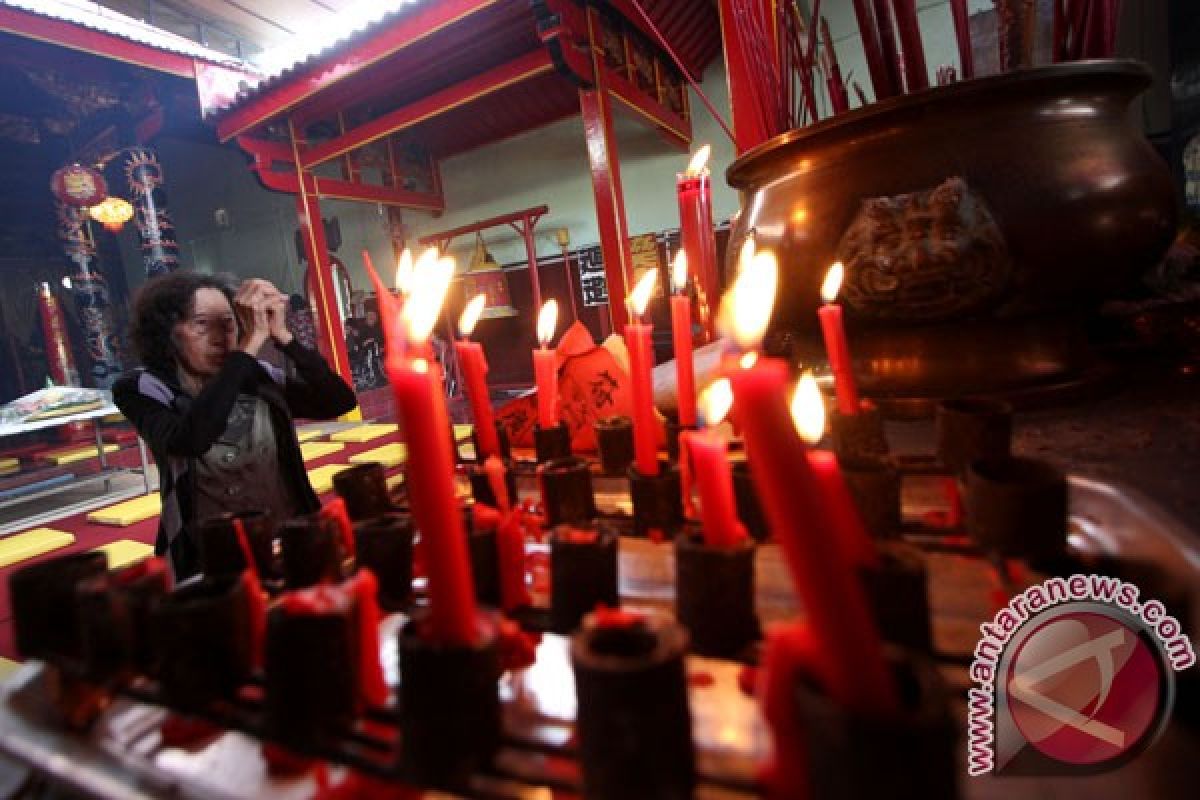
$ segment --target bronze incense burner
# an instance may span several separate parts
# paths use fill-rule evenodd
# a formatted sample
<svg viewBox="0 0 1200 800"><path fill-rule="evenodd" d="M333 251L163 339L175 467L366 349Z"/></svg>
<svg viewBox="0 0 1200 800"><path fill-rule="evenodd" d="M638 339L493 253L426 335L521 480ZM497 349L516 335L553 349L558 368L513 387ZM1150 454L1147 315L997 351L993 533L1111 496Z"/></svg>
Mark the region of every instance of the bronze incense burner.
<svg viewBox="0 0 1200 800"><path fill-rule="evenodd" d="M742 193L742 208L727 251L734 260L748 234L777 254L782 271L773 329L799 332L801 358L824 360L816 316L822 280L832 261L844 261L847 279L840 294L860 387L891 413L932 412L930 400L969 393L1003 395L1019 402L1080 384L1097 370L1080 322L1096 303L1132 281L1163 254L1174 232L1176 211L1169 169L1129 120L1128 105L1151 81L1146 67L1131 61L1086 61L1027 70L940 87L877 103L782 135L745 154L728 169L727 180Z"/></svg>

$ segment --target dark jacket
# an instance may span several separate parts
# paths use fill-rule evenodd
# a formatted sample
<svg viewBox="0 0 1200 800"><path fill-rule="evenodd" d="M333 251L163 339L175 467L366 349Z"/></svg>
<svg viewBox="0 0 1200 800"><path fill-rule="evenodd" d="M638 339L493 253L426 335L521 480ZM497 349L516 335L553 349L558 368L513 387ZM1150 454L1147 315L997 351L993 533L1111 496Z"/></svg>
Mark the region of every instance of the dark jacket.
<svg viewBox="0 0 1200 800"><path fill-rule="evenodd" d="M285 479L293 484L306 511L315 511L320 505L308 481L292 418L328 419L352 410L358 404L353 390L330 368L320 355L294 340L281 350L295 368L283 371L240 351L231 352L220 370L194 398L181 389L177 377L141 368L125 375L113 387L114 402L147 443L158 466L162 510L155 550L158 555L168 553L177 581L199 571L199 555L194 533L195 459L203 455L224 431L239 393L259 396L268 403L273 427L277 433L280 468Z"/></svg>

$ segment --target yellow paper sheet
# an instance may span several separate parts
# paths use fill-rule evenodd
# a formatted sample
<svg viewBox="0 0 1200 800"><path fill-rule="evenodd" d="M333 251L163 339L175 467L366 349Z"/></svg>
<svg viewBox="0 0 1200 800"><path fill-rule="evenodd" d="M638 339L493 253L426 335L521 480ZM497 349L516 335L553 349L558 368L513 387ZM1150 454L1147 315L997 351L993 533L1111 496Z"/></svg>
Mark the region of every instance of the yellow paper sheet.
<svg viewBox="0 0 1200 800"><path fill-rule="evenodd" d="M386 485L390 490L404 485L406 480L406 475L402 472L386 479Z"/></svg>
<svg viewBox="0 0 1200 800"><path fill-rule="evenodd" d="M97 457L99 448L92 444L84 446L52 451L44 455L45 460L56 465L63 465ZM119 446L115 444L104 444L104 453L111 453L119 450Z"/></svg>
<svg viewBox="0 0 1200 800"><path fill-rule="evenodd" d="M10 676L20 668L20 662L14 661L6 658L0 657L0 683L6 682Z"/></svg>
<svg viewBox="0 0 1200 800"><path fill-rule="evenodd" d="M453 435L455 440L459 441L470 438L473 432L473 424L455 424L453 427Z"/></svg>
<svg viewBox="0 0 1200 800"><path fill-rule="evenodd" d="M20 468L20 461L15 458L5 457L0 459L0 475L9 475L18 472Z"/></svg>
<svg viewBox="0 0 1200 800"><path fill-rule="evenodd" d="M394 424L384 424L379 423L360 425L330 434L331 441L361 443L385 436L398 431L398 426Z"/></svg>
<svg viewBox="0 0 1200 800"><path fill-rule="evenodd" d="M313 489L318 494L326 493L332 490L332 480L334 475L350 467L350 464L329 464L307 471L308 478Z"/></svg>
<svg viewBox="0 0 1200 800"><path fill-rule="evenodd" d="M0 567L7 567L46 553L69 546L75 542L75 536L65 531L44 527L40 527L0 539Z"/></svg>
<svg viewBox="0 0 1200 800"><path fill-rule="evenodd" d="M304 461L309 461L318 459L344 449L345 444L340 442L307 442L301 445L301 453Z"/></svg>
<svg viewBox="0 0 1200 800"><path fill-rule="evenodd" d="M144 495L101 509L92 512L87 515L88 520L95 523L123 527L128 526L157 515L161 512L161 503L160 496L156 493Z"/></svg>
<svg viewBox="0 0 1200 800"><path fill-rule="evenodd" d="M388 468L397 466L405 462L407 455L406 445L402 443L392 443L353 455L348 459L352 463L357 464L377 462Z"/></svg>
<svg viewBox="0 0 1200 800"><path fill-rule="evenodd" d="M106 553L109 570L117 570L141 561L153 555L154 548L147 543L126 539L121 539L93 549L97 551Z"/></svg>
<svg viewBox="0 0 1200 800"><path fill-rule="evenodd" d="M320 437L324 435L324 431L319 428L310 428L302 430L297 430L296 432L298 441L302 443L307 442Z"/></svg>

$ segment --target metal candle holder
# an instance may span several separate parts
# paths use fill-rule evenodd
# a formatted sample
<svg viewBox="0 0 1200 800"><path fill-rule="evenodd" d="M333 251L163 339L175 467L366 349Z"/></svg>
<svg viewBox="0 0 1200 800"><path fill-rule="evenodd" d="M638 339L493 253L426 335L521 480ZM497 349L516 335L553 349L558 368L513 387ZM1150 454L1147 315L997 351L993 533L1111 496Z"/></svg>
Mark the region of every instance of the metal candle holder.
<svg viewBox="0 0 1200 800"><path fill-rule="evenodd" d="M928 575L924 556L918 547L899 541L878 542L878 563L872 566L860 568L859 575L869 604L884 641L928 654L933 648L932 618L928 596Z"/></svg>
<svg viewBox="0 0 1200 800"><path fill-rule="evenodd" d="M1065 476L1059 469L1046 462L1028 458L1003 457L973 461L967 468L966 523L968 534L983 549L1003 557L1025 558L1033 561L1058 559L1066 550L1067 518L1067 484Z"/></svg>
<svg viewBox="0 0 1200 800"><path fill-rule="evenodd" d="M554 459L567 457L571 455L570 433L565 423L560 422L554 427L546 429L535 423L533 431L536 457L537 463L541 464Z"/></svg>
<svg viewBox="0 0 1200 800"><path fill-rule="evenodd" d="M376 517L393 510L393 505L386 482L386 473L382 464L375 462L350 466L334 475L332 481L334 490L345 502L347 513L352 522L358 522Z"/></svg>
<svg viewBox="0 0 1200 800"><path fill-rule="evenodd" d="M333 521L318 512L288 519L280 526L280 539L282 554L282 569L285 586L290 589L298 589L325 582L332 583L339 582L344 576L344 552L340 534Z"/></svg>
<svg viewBox="0 0 1200 800"><path fill-rule="evenodd" d="M473 498L477 502L494 507L498 507L498 501L486 471L482 463L467 465L465 469L471 489ZM516 464L510 459L504 459L505 483L510 501L516 503L517 497Z"/></svg>
<svg viewBox="0 0 1200 800"><path fill-rule="evenodd" d="M745 657L747 647L762 636L755 609L754 542L750 538L731 548L709 546L703 542L698 526L690 525L675 540L675 602L676 618L689 630L692 652L704 656L724 658Z"/></svg>
<svg viewBox="0 0 1200 800"><path fill-rule="evenodd" d="M829 418L833 450L840 459L869 459L888 455L889 447L884 431L882 416L878 407L870 403L865 402L860 405L858 413L851 415L844 414L835 408L830 413Z"/></svg>
<svg viewBox="0 0 1200 800"><path fill-rule="evenodd" d="M608 475L624 475L634 460L634 442L632 422L628 416L615 416L597 420L594 426L599 457L603 472Z"/></svg>
<svg viewBox="0 0 1200 800"><path fill-rule="evenodd" d="M449 645L430 642L422 633L427 625L426 612L420 612L404 626L398 637L401 680L399 690L400 724L403 735L400 769L406 779L421 786L455 791L467 788L471 773L488 766L500 743L501 712L497 683L501 674L495 620L489 615L480 615L480 640L473 646Z"/></svg>
<svg viewBox="0 0 1200 800"><path fill-rule="evenodd" d="M673 536L683 523L683 515L680 473L676 467L663 461L658 474L652 476L642 475L635 466L629 468L630 491L633 509L633 532L635 536L647 537L654 531L666 536Z"/></svg>
<svg viewBox="0 0 1200 800"><path fill-rule="evenodd" d="M547 462L539 467L539 474L544 501L547 526L554 526L562 524L580 525L596 517L596 507L590 467L586 460L573 456Z"/></svg>
<svg viewBox="0 0 1200 800"><path fill-rule="evenodd" d="M385 611L397 611L408 607L413 598L412 586L414 530L411 516L407 514L390 513L356 524L354 528L357 565L371 570L378 580L378 602Z"/></svg>
<svg viewBox="0 0 1200 800"><path fill-rule="evenodd" d="M966 397L946 400L938 404L935 417L936 451L939 461L953 475L963 475L971 461L983 458L1005 457L1010 454L1012 431L1012 406L1004 401L983 397Z"/></svg>
<svg viewBox="0 0 1200 800"><path fill-rule="evenodd" d="M674 621L658 616L631 616L613 623L596 614L589 614L571 641L570 650L578 702L576 730L586 798L689 798L695 786L695 769L684 657L688 646L687 632Z"/></svg>
<svg viewBox="0 0 1200 800"><path fill-rule="evenodd" d="M839 460L839 465L851 496L869 533L875 538L883 540L898 539L901 534L902 517L900 472L890 460L882 458L852 458Z"/></svg>
<svg viewBox="0 0 1200 800"><path fill-rule="evenodd" d="M550 534L551 590L550 627L554 632L565 634L575 630L585 615L600 605L615 608L620 605L618 575L618 534L607 525L599 524L594 528L565 526L556 527Z"/></svg>

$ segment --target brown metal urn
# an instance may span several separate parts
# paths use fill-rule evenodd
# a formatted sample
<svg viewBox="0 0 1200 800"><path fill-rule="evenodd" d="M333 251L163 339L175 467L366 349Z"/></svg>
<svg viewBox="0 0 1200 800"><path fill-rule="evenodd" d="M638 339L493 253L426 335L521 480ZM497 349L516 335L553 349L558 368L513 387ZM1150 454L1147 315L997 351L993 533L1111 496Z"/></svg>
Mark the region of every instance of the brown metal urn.
<svg viewBox="0 0 1200 800"><path fill-rule="evenodd" d="M1151 83L1146 67L1131 61L1089 61L1032 69L940 87L883 102L776 137L744 155L728 169L727 178L743 199L727 252L735 259L747 234L778 255L781 272L773 329L799 332L803 358L824 358L816 318L821 282L832 261L844 261L847 276L840 296L860 387L893 412L923 412L931 399L966 394L997 393L1019 401L1083 384L1097 369L1079 322L1103 298L1131 282L1161 256L1173 236L1177 209L1168 168L1129 120L1129 103Z"/></svg>

